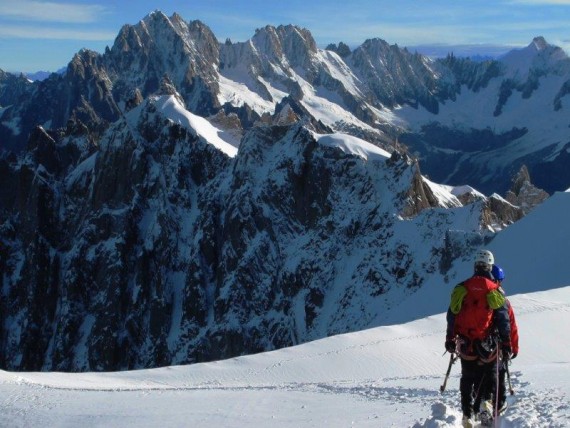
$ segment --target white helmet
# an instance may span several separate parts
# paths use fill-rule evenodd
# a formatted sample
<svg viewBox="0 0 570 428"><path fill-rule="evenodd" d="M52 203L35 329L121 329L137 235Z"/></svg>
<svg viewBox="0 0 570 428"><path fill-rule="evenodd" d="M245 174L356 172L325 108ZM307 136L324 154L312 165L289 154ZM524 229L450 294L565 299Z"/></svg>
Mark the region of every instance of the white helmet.
<svg viewBox="0 0 570 428"><path fill-rule="evenodd" d="M494 257L492 253L490 251L486 250L479 250L476 255L475 258L475 264L485 264L491 266L494 264Z"/></svg>

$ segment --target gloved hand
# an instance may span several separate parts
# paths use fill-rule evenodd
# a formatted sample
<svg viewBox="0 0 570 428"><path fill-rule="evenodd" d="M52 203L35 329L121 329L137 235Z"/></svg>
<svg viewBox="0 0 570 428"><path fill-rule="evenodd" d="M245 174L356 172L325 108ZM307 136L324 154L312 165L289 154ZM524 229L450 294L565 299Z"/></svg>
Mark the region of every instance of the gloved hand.
<svg viewBox="0 0 570 428"><path fill-rule="evenodd" d="M511 346L509 342L505 342L501 344L501 350L503 358L504 359L509 359L511 358L512 350Z"/></svg>
<svg viewBox="0 0 570 428"><path fill-rule="evenodd" d="M454 338L446 338L445 345L445 349L450 353L455 353L456 349L456 343Z"/></svg>
<svg viewBox="0 0 570 428"><path fill-rule="evenodd" d="M513 353L510 358L511 360L516 358L518 354L517 353Z"/></svg>

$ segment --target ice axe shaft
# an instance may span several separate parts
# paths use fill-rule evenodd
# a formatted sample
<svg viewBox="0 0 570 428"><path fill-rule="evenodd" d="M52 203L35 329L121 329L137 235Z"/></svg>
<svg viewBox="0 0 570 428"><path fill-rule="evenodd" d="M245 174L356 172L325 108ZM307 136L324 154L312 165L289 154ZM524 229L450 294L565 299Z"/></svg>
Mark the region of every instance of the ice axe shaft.
<svg viewBox="0 0 570 428"><path fill-rule="evenodd" d="M440 392L442 393L445 391L447 382L448 379L451 371L452 366L458 357L453 353L450 354L450 359L449 363L445 377L443 384L440 387Z"/></svg>
<svg viewBox="0 0 570 428"><path fill-rule="evenodd" d="M509 388L509 391L510 395L514 395L514 391L512 387L510 374L509 367L509 362L508 359L505 363L506 367L506 371Z"/></svg>

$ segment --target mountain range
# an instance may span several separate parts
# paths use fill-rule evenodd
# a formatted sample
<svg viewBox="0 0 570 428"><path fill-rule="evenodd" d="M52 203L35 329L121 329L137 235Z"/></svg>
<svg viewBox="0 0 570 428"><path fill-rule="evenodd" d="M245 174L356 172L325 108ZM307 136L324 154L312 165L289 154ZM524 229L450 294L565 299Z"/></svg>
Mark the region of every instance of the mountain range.
<svg viewBox="0 0 570 428"><path fill-rule="evenodd" d="M178 14L168 17L157 10L135 25L124 25L113 45L102 54L86 50L77 53L62 75L55 73L43 81L29 82L26 78L0 73L0 139L3 147L18 151L25 146L30 131L38 124L49 130L66 127L69 121L81 121L97 138L140 94L143 98L157 90L166 75L180 94L189 110L203 117L238 117L238 121L226 120L239 130L248 130L265 115L271 115L283 101L292 97L306 109L304 113L339 131L362 137L385 148L397 141L407 146L420 160L422 170L436 181L452 185L468 184L488 194L508 191L510 178L525 164L536 184L550 193L570 186L570 176L564 167L568 151L567 96L570 90L570 60L563 50L538 37L526 48L509 52L498 60L478 61L452 56L435 60L377 39L369 39L353 50L341 42L319 50L309 30L291 25L259 28L249 41L219 43L210 29L199 21L185 22ZM454 168L440 168L452 164Z"/></svg>
<svg viewBox="0 0 570 428"><path fill-rule="evenodd" d="M351 52L343 43L319 50L309 31L291 25L259 28L247 43L218 42L209 28L199 21L185 22L179 15L167 16L157 11L120 31L113 46L101 54L83 49L75 55L64 72L38 82L0 72L0 175L3 185L0 195L0 367L12 370L117 370L206 361L289 346L335 334L381 325L429 280L449 281L446 274L456 260L463 260L549 196L530 182L531 176L549 193L569 184L564 166L568 146L565 108L569 61L564 52L537 37L528 48L510 53L499 61L478 62L450 57L435 61L373 38Z"/></svg>

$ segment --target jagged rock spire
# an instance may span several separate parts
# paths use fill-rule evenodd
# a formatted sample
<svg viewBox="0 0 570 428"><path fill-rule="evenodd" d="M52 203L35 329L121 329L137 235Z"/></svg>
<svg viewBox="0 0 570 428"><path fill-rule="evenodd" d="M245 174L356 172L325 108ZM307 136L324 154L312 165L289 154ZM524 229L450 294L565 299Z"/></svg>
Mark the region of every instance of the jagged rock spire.
<svg viewBox="0 0 570 428"><path fill-rule="evenodd" d="M531 183L530 174L526 165L522 165L517 174L513 177L511 189L506 193L506 200L516 206L520 206L525 214L541 203L550 196L549 194L543 190L538 188Z"/></svg>

